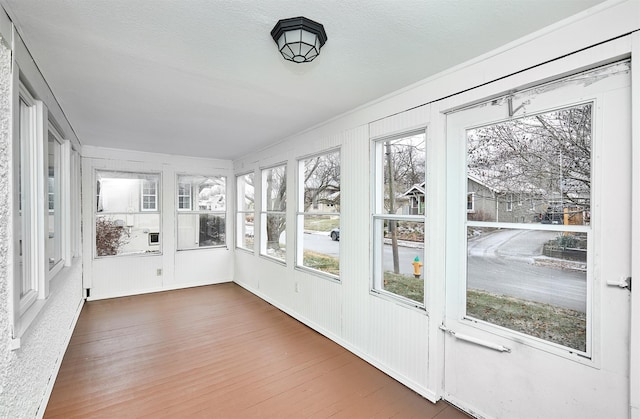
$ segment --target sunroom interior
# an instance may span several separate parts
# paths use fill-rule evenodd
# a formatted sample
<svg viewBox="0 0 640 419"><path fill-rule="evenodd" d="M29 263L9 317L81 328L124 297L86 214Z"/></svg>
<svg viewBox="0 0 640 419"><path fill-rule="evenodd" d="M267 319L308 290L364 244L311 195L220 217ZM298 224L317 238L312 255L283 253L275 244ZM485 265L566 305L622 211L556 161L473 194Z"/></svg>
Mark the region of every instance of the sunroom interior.
<svg viewBox="0 0 640 419"><path fill-rule="evenodd" d="M640 118L640 73L634 59L640 54L640 4L637 0L503 1L358 1L321 3L311 1L207 2L0 0L0 175L2 264L0 268L0 417L42 417L82 307L94 301L233 282L341 346L434 404L441 399L476 417L640 418L640 291L631 281L640 268ZM324 25L326 41L309 63L287 61L271 31L279 20L300 16Z"/></svg>

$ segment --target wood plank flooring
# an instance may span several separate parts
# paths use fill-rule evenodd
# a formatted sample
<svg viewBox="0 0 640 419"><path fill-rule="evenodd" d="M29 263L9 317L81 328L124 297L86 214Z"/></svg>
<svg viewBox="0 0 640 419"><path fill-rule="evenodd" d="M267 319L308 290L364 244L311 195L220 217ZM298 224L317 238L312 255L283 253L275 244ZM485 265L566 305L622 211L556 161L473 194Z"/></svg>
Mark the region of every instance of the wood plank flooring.
<svg viewBox="0 0 640 419"><path fill-rule="evenodd" d="M445 419L466 418L465 414L443 402L433 404L331 341L238 286L232 283L85 303L66 353L45 413L46 418L102 417L109 418L137 417L304 418L416 417Z"/></svg>

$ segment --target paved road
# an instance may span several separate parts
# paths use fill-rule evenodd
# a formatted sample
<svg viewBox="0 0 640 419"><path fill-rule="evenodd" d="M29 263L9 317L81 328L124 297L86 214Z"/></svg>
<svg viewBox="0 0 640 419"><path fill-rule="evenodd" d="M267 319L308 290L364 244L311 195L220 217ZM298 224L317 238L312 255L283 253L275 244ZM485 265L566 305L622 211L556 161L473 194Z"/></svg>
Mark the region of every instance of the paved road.
<svg viewBox="0 0 640 419"><path fill-rule="evenodd" d="M339 257L339 242L332 241L328 234L321 234L315 233L313 234L304 234L303 238L305 248L317 252L336 257ZM400 265L400 273L411 276L413 276L413 267L412 263L417 255L422 261L423 257L423 249L410 248L401 246L398 249ZM384 254L383 265L383 269L389 271L393 271L393 265L392 254L390 245L385 245L383 250Z"/></svg>
<svg viewBox="0 0 640 419"><path fill-rule="evenodd" d="M586 312L586 273L544 266L533 265L533 258L542 254L542 245L547 241L554 238L558 233L542 231L512 230L501 230L469 240L468 253L468 287L554 305Z"/></svg>
<svg viewBox="0 0 640 419"><path fill-rule="evenodd" d="M469 240L468 255L468 287L558 306L586 312L586 273L551 267L534 265L534 258L542 255L542 245L547 241L554 238L559 233L544 231L510 230L502 230L483 235ZM327 234L304 234L305 248L321 253L339 257L339 242L333 242ZM413 267L411 263L417 255L423 260L423 249L399 247L400 269L402 274L413 275ZM384 245L383 270L393 270L391 251L391 245Z"/></svg>

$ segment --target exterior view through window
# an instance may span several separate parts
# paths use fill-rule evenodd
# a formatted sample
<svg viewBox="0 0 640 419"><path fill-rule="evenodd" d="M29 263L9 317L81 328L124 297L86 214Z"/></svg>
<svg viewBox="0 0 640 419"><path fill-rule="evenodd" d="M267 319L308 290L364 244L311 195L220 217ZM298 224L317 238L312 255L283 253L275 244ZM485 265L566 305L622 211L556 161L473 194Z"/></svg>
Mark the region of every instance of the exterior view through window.
<svg viewBox="0 0 640 419"><path fill-rule="evenodd" d="M297 265L322 272L338 278L340 271L339 260L340 218L340 153L336 151L299 161L299 177L298 230L298 244Z"/></svg>
<svg viewBox="0 0 640 419"><path fill-rule="evenodd" d="M159 203L160 178L159 174L154 174L108 171L100 171L96 172L96 191L95 238L96 242L95 255L98 257L133 254L159 254L161 250L160 219Z"/></svg>
<svg viewBox="0 0 640 419"><path fill-rule="evenodd" d="M255 193L254 184L254 173L237 176L237 223L236 246L248 250L253 251L254 243Z"/></svg>
<svg viewBox="0 0 640 419"><path fill-rule="evenodd" d="M592 102L467 130L467 315L475 318L582 351L586 351L587 271L591 210L591 196Z"/></svg>
<svg viewBox="0 0 640 419"><path fill-rule="evenodd" d="M425 206L426 183L425 174L425 133L423 131L402 136L375 141L375 157L376 199L373 219L374 235L374 277L373 290L407 300L424 307L424 278Z"/></svg>
<svg viewBox="0 0 640 419"><path fill-rule="evenodd" d="M260 254L285 262L286 252L286 165L262 169L262 184L261 241Z"/></svg>
<svg viewBox="0 0 640 419"><path fill-rule="evenodd" d="M226 242L226 178L221 176L178 175L177 182L177 250L183 250L217 246L224 246Z"/></svg>

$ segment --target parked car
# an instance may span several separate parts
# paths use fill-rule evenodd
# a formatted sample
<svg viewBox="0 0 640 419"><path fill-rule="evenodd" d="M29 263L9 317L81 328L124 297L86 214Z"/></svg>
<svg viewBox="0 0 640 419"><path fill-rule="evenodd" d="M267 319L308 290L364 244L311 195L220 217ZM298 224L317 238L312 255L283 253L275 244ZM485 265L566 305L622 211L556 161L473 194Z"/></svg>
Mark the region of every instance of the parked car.
<svg viewBox="0 0 640 419"><path fill-rule="evenodd" d="M339 228L335 228L331 230L329 235L333 241L339 241L340 237L340 230Z"/></svg>

